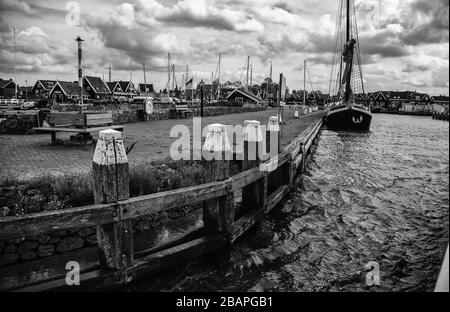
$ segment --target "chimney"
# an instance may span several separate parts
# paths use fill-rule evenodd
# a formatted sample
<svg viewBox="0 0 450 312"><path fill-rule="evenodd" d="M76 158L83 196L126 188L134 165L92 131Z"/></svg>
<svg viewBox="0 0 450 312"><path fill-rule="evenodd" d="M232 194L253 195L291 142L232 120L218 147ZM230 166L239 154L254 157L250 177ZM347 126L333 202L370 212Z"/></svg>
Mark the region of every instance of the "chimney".
<svg viewBox="0 0 450 312"><path fill-rule="evenodd" d="M83 73L82 66L82 41L85 41L79 37L81 36L79 36L74 40L78 42L78 77L79 85L82 86Z"/></svg>

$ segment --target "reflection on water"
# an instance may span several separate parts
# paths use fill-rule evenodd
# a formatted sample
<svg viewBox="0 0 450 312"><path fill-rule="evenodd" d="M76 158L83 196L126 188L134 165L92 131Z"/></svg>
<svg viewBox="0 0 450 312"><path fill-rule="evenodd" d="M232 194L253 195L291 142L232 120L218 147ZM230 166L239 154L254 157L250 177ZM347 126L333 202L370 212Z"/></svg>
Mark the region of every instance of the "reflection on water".
<svg viewBox="0 0 450 312"><path fill-rule="evenodd" d="M364 134L323 131L316 151L305 175L298 179L293 195L273 214L266 217L262 224L227 250L222 250L214 255L195 260L177 268L129 286L129 290L205 291L431 291L434 287L448 240L449 214L449 123L425 117L389 115L374 115L371 132ZM365 265L370 261L379 262L381 274L381 286L365 286Z"/></svg>

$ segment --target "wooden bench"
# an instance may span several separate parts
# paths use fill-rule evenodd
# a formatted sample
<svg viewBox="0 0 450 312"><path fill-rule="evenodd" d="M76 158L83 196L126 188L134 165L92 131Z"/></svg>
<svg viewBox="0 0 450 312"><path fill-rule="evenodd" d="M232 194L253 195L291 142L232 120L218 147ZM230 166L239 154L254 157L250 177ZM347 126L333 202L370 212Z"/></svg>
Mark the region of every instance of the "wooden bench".
<svg viewBox="0 0 450 312"><path fill-rule="evenodd" d="M170 110L175 113L178 119L183 118L187 118L191 116L192 116L192 111L187 104L177 104Z"/></svg>
<svg viewBox="0 0 450 312"><path fill-rule="evenodd" d="M52 112L49 116L48 121L51 127L36 127L32 129L39 132L50 132L52 144L57 144L56 132L66 132L77 133L69 139L74 142L88 144L88 142L93 142L92 134L90 133L108 129L113 129L122 131L125 126L117 125L113 125L113 117L111 112L102 113L86 112L82 113L74 112Z"/></svg>
<svg viewBox="0 0 450 312"><path fill-rule="evenodd" d="M77 133L80 137L84 137L88 139L92 138L91 137L91 132L94 132L108 129L112 129L117 130L122 132L125 127L126 126L116 125L112 125L110 126L96 127L84 128L76 129L78 128L56 127L35 127L32 129L38 132L50 132L51 136L51 143L53 144L57 144L57 140L56 135L57 132L66 132Z"/></svg>

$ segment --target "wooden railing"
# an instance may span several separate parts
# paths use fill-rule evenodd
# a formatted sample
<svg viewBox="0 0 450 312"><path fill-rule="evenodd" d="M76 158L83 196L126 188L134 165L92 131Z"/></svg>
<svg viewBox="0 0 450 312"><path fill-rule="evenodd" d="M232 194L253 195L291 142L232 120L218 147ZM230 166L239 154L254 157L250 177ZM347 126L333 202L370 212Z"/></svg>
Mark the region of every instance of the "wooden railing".
<svg viewBox="0 0 450 312"><path fill-rule="evenodd" d="M268 213L290 192L296 173L303 172L318 134L322 127L323 119L319 119L312 124L278 154L277 162L268 162L261 163L243 160L243 172L232 176L219 177L220 181L132 198L128 198L128 163L123 161L126 157L122 150L123 146L119 133L114 135L113 130L99 139L104 145L97 143L93 167L95 205L43 212L28 215L0 218L0 240L30 236L57 230L96 226L98 246L100 250L100 268L81 274L81 285L90 288L115 286L129 282L144 273L151 273L212 251L231 243L259 221L264 213ZM137 218L151 215L180 206L193 205L203 202L203 217L204 225L201 236L188 240L184 239L134 253L131 221ZM17 288L35 291L66 287L65 278L60 276L52 281L44 280L32 281L33 286L26 283ZM242 189L242 209L237 216L233 202L235 192ZM210 166L224 165L224 163L214 162ZM261 170L264 166L271 167L271 171ZM211 169L221 173L227 171ZM99 151L104 154L98 155Z"/></svg>

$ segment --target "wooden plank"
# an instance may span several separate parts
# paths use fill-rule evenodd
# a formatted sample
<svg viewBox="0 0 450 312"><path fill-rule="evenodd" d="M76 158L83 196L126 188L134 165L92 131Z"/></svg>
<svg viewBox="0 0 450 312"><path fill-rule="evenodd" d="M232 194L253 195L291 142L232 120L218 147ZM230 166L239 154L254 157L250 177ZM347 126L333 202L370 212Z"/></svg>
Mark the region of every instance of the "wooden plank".
<svg viewBox="0 0 450 312"><path fill-rule="evenodd" d="M298 169L303 159L303 155L300 153L294 158L293 163L296 169Z"/></svg>
<svg viewBox="0 0 450 312"><path fill-rule="evenodd" d="M230 242L232 243L238 238L241 236L253 226L260 221L261 218L264 213L264 209L258 209L260 210L250 212L244 215L237 220L233 226L232 232L231 233Z"/></svg>
<svg viewBox="0 0 450 312"><path fill-rule="evenodd" d="M54 211L48 211L20 216L9 216L0 218L0 239L9 239L34 235L56 230L94 226L98 224L105 224L113 222L114 219L112 215L115 209L116 204L110 204L106 205L95 205L71 208Z"/></svg>
<svg viewBox="0 0 450 312"><path fill-rule="evenodd" d="M233 192L241 189L245 186L250 184L258 180L259 180L265 176L265 171L260 170L260 167L258 166L237 174L231 177L231 191Z"/></svg>
<svg viewBox="0 0 450 312"><path fill-rule="evenodd" d="M11 291L20 288L27 287L32 285L46 282L65 277L67 271L65 265L70 261L76 261L79 263L81 272L85 272L99 268L98 267L98 246L91 246L77 250L24 262L22 262L12 265L0 267L0 291Z"/></svg>
<svg viewBox="0 0 450 312"><path fill-rule="evenodd" d="M289 185L282 185L275 191L271 194L269 196L267 200L267 206L264 213L268 213L289 193L290 189Z"/></svg>
<svg viewBox="0 0 450 312"><path fill-rule="evenodd" d="M87 133L104 130L110 129L119 130L125 128L125 126L117 125L112 125L110 126L99 127L83 128L78 129L76 128L54 127L33 127L32 129L37 131L48 132L66 132L83 133Z"/></svg>
<svg viewBox="0 0 450 312"><path fill-rule="evenodd" d="M230 180L225 180L223 181L213 182L196 186L167 191L138 197L131 198L125 201L121 201L120 204L126 212L122 215L124 219L135 218L141 216L153 214L161 211L168 210L173 208L198 203L213 198L223 196L227 194L227 186L230 182Z"/></svg>
<svg viewBox="0 0 450 312"><path fill-rule="evenodd" d="M107 112L105 113L100 113L86 114L86 119L87 121L91 120L102 119L113 119L112 112Z"/></svg>
<svg viewBox="0 0 450 312"><path fill-rule="evenodd" d="M151 254L144 257L135 259L135 263L132 267L119 270L95 270L80 275L80 286L67 286L63 279L48 282L23 289L19 291L38 291L54 289L63 290L89 290L111 288L122 286L124 284L145 276L180 264L190 259L204 255L227 245L228 241L225 236L216 234L207 236L190 241L180 245Z"/></svg>

